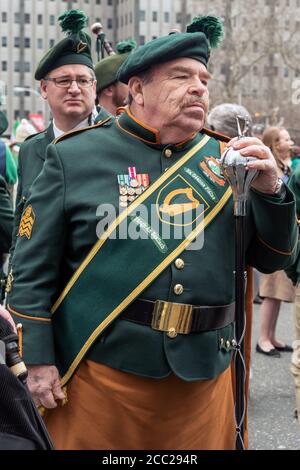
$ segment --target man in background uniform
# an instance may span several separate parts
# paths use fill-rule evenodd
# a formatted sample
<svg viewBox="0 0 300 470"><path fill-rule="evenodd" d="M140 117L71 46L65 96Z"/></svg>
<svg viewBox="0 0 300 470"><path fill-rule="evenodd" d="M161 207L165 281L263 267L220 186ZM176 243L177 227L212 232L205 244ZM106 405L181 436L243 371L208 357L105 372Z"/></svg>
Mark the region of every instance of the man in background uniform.
<svg viewBox="0 0 300 470"><path fill-rule="evenodd" d="M41 97L47 101L52 114L53 120L45 131L31 136L22 144L19 154L18 176L19 180L17 196L12 252L14 248L19 225L25 202L29 197L31 185L42 169L46 155L46 148L54 139L69 131L86 127L92 124L97 114L93 115L94 109L96 83L93 63L91 55L91 40L88 34L83 31L87 21L85 14L78 10L70 10L59 17L60 24L67 37L63 39L47 52L40 62L35 73L35 79L40 81ZM98 118L99 120L107 115L103 109Z"/></svg>
<svg viewBox="0 0 300 470"><path fill-rule="evenodd" d="M127 58L130 53L136 46L136 42L131 40L121 42L116 46L117 53L102 60L95 66L95 71L97 82L96 91L98 104L112 114L116 116L117 108L124 106L128 93L128 89L127 85L117 80L117 72L119 68Z"/></svg>
<svg viewBox="0 0 300 470"><path fill-rule="evenodd" d="M118 79L129 86L129 105L117 120L110 119L88 129L65 135L49 146L43 171L35 182L20 224L19 235L12 263L9 309L15 320L23 324L23 356L29 367L29 386L37 404L48 408L46 422L57 449L233 449L235 445L233 390L230 363L236 344L234 329L234 222L231 190L221 173L218 161L226 139L203 128L208 109L208 62L211 46L217 46L222 35L222 23L215 17L196 18L185 32L157 38L131 53L119 71ZM275 160L269 149L256 139L246 138L228 143L245 156L256 156L257 160L247 164L261 171L252 184L246 227L246 262L265 272L281 269L292 262L297 239L294 198L290 191L278 181ZM57 408L61 395L61 386L67 384L68 404ZM107 211L113 212L112 222L108 222ZM189 249L194 238L197 244L193 251Z"/></svg>

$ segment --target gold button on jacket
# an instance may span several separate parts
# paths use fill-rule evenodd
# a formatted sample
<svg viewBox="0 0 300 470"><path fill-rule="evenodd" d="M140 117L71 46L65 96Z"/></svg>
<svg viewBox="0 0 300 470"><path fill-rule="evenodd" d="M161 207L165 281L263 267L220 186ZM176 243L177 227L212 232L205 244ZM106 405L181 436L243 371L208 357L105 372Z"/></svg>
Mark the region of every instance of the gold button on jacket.
<svg viewBox="0 0 300 470"><path fill-rule="evenodd" d="M168 149L165 150L164 154L166 158L170 158L172 155L172 150L168 148Z"/></svg>
<svg viewBox="0 0 300 470"><path fill-rule="evenodd" d="M181 258L177 258L179 259L176 259L175 263L175 267L180 270L184 268L185 264L184 262Z"/></svg>
<svg viewBox="0 0 300 470"><path fill-rule="evenodd" d="M181 295L183 293L184 289L182 285L180 284L176 284L174 287L174 293L177 295Z"/></svg>

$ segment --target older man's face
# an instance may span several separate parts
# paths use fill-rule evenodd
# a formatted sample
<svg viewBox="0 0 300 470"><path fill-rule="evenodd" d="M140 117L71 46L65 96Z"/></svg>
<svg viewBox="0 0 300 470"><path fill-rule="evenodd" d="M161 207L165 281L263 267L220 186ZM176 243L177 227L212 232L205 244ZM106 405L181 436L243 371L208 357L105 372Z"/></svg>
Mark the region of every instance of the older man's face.
<svg viewBox="0 0 300 470"><path fill-rule="evenodd" d="M187 58L181 58L153 67L150 81L146 81L143 86L144 110L148 117L148 123L159 130L168 127L177 127L189 133L202 129L205 121L209 103L208 82L210 76L205 66L196 60Z"/></svg>

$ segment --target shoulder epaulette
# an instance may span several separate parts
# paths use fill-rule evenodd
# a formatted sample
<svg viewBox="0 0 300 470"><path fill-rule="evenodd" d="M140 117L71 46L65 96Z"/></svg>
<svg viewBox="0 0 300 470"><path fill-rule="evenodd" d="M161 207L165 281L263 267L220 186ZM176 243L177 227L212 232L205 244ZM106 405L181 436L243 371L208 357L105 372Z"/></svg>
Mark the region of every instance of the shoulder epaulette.
<svg viewBox="0 0 300 470"><path fill-rule="evenodd" d="M38 136L39 135L43 134L46 131L44 130L39 132L38 132L30 135L25 138L24 141L25 142L33 138Z"/></svg>
<svg viewBox="0 0 300 470"><path fill-rule="evenodd" d="M67 132L55 139L54 139L52 143L55 144L67 138L85 131L100 127L111 120L112 120L112 116L109 116L109 117L93 125L78 129Z"/></svg>
<svg viewBox="0 0 300 470"><path fill-rule="evenodd" d="M203 128L202 131L204 133L214 138L223 142L228 142L232 139L230 137L226 136L226 135L212 130L207 128Z"/></svg>

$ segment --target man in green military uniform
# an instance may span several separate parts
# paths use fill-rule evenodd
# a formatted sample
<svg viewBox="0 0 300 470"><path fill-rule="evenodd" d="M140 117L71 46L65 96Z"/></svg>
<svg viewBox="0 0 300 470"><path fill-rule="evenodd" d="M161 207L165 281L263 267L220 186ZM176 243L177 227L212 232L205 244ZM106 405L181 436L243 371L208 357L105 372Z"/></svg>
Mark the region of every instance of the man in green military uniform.
<svg viewBox="0 0 300 470"><path fill-rule="evenodd" d="M29 385L37 404L53 410L47 411L46 422L57 447L63 449L233 449L235 442L234 411L230 364L235 342L234 325L234 223L231 190L221 173L218 161L224 142L203 128L208 108L208 62L211 46L216 46L222 33L220 21L213 17L196 18L186 33L178 33L153 40L132 53L119 71L119 80L129 84L130 104L120 117L61 138L48 147L46 163L40 176L35 182L21 221L10 277L9 309L15 320L23 324L23 355L29 367ZM252 185L246 224L247 228L246 253L248 263L265 273L280 269L292 262L297 240L294 199L288 188L278 183L274 156L257 138L245 138L227 143L245 156L256 156L257 160L247 164L261 172ZM68 404L62 407L56 407L64 384L67 384Z"/></svg>
<svg viewBox="0 0 300 470"><path fill-rule="evenodd" d="M117 80L117 73L119 68L127 58L130 53L136 46L136 42L131 40L125 41L118 43L116 49L117 53L102 60L95 66L95 71L97 82L96 92L97 94L97 100L99 105L104 108L113 115L116 115L117 108L124 106L128 93L128 89L127 85Z"/></svg>
<svg viewBox="0 0 300 470"><path fill-rule="evenodd" d="M36 80L40 80L41 95L43 99L47 100L52 114L53 120L45 131L29 137L21 147L19 155L18 176L19 181L16 204L15 222L12 253L14 248L19 224L24 205L29 196L31 185L42 169L45 159L47 146L56 138L69 131L86 127L93 123L97 115L94 110L95 94L96 83L93 63L91 55L91 40L88 34L83 31L87 21L85 14L78 10L70 10L59 17L60 25L67 36L50 49L41 60L35 73ZM106 116L106 112L102 110L98 119Z"/></svg>

